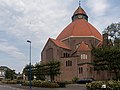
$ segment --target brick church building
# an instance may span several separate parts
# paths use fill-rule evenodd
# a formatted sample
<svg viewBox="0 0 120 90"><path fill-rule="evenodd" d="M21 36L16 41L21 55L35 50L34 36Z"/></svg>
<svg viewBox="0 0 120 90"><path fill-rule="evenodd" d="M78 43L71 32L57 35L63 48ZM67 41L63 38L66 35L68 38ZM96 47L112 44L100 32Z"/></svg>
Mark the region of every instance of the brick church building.
<svg viewBox="0 0 120 90"><path fill-rule="evenodd" d="M102 73L99 71L94 71L94 68L91 63L93 62L93 58L91 54L92 46L96 47L100 45L103 41L103 37L95 27L88 22L88 17L86 13L82 8L80 5L75 11L72 17L72 22L60 33L56 39L49 38L47 42L42 51L41 56L41 63L45 63L50 61L51 60L56 60L60 62L61 62L61 71L60 69L61 74L55 78L57 79L55 80L62 81L71 81L74 77L78 77L80 79L88 79L93 78L96 80L100 80L107 79L109 75L107 72Z"/></svg>

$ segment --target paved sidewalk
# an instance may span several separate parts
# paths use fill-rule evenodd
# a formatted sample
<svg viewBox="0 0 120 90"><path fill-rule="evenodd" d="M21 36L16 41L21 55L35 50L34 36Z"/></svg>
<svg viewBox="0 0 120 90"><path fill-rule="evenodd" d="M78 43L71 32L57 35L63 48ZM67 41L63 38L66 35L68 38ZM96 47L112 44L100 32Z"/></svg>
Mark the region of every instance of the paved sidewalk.
<svg viewBox="0 0 120 90"><path fill-rule="evenodd" d="M10 84L8 85L9 84L3 86L13 87L14 89L15 90L86 90L86 89L85 85L81 84L71 84L66 86L66 88L46 88L36 87L32 87L31 89L27 86L22 86L19 84Z"/></svg>

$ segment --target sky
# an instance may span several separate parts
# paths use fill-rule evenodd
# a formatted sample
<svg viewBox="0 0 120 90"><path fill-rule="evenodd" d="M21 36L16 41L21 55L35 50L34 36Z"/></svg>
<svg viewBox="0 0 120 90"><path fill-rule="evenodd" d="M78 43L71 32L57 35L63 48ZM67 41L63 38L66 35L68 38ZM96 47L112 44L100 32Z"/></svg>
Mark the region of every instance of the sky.
<svg viewBox="0 0 120 90"><path fill-rule="evenodd" d="M58 35L67 25L71 23L71 18L75 10L78 8L79 4L79 0L0 0L0 66L6 66L10 68L15 70L17 72L22 72L22 71L26 64L29 64L29 50L30 44L26 41L29 40L32 42L32 64L39 63L41 59L40 55L42 50L48 39L49 38L53 38L55 39ZM89 18L89 22L98 29L98 30L102 35L102 32L106 27L112 23L115 23L120 22L120 0L81 0L81 6L86 12Z"/></svg>

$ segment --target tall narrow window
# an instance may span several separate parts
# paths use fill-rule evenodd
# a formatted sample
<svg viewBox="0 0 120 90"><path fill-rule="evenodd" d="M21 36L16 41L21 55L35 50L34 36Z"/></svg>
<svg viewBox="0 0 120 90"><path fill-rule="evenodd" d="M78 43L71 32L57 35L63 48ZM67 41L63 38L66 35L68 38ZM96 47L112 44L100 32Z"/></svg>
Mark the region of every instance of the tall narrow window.
<svg viewBox="0 0 120 90"><path fill-rule="evenodd" d="M72 61L69 61L70 65L69 63L69 66L72 66Z"/></svg>
<svg viewBox="0 0 120 90"><path fill-rule="evenodd" d="M86 60L87 59L87 55L85 55Z"/></svg>
<svg viewBox="0 0 120 90"><path fill-rule="evenodd" d="M94 68L90 67L90 74L92 74L93 69Z"/></svg>
<svg viewBox="0 0 120 90"><path fill-rule="evenodd" d="M81 66L81 73L83 73L83 68Z"/></svg>
<svg viewBox="0 0 120 90"><path fill-rule="evenodd" d="M64 52L64 57L66 57L66 54Z"/></svg>
<svg viewBox="0 0 120 90"><path fill-rule="evenodd" d="M83 68L81 67L79 67L79 74L83 73Z"/></svg>
<svg viewBox="0 0 120 90"><path fill-rule="evenodd" d="M81 53L81 59L83 59L83 55Z"/></svg>
<svg viewBox="0 0 120 90"><path fill-rule="evenodd" d="M68 61L66 61L66 66L68 66Z"/></svg>
<svg viewBox="0 0 120 90"><path fill-rule="evenodd" d="M85 54L83 54L83 59L87 59L85 57Z"/></svg>

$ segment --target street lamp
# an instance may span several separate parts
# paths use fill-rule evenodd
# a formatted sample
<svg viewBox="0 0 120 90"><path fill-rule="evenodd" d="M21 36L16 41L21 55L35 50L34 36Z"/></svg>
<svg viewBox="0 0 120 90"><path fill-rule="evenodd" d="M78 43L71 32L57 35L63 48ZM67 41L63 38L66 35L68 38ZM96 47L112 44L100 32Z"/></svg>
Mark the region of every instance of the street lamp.
<svg viewBox="0 0 120 90"><path fill-rule="evenodd" d="M26 41L29 43L30 43L30 58L29 69L30 73L29 71L29 86L31 90L31 41L29 40Z"/></svg>

